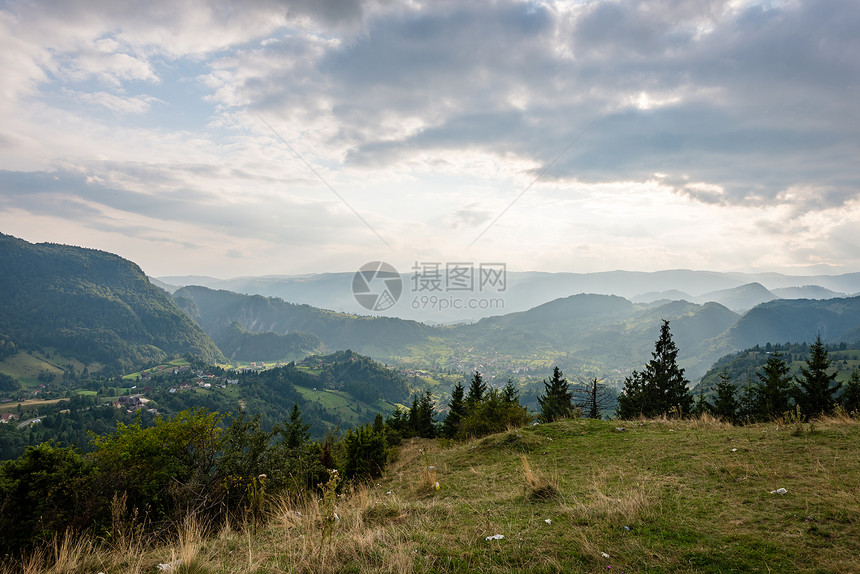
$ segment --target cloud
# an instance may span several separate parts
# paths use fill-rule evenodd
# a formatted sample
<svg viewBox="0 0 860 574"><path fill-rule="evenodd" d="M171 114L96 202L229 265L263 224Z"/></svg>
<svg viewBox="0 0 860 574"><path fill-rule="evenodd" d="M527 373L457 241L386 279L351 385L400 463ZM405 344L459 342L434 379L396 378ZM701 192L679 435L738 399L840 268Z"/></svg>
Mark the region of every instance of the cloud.
<svg viewBox="0 0 860 574"><path fill-rule="evenodd" d="M808 232L822 221L807 214L856 213L860 177L857 102L860 97L860 5L849 0L776 2L696 1L689 0L565 2L474 1L411 3L359 0L139 3L9 0L0 9L0 61L5 72L0 101L2 162L0 207L61 215L50 203L57 200L88 228L121 223L166 234L168 224L256 243L220 249L244 254L270 252L287 243L315 247L318 253L346 253L348 240L369 235L361 222L307 169L306 160L399 249L423 249L436 228L454 231L445 241L467 243L540 173L540 179L496 226L511 238L510 245L490 232L480 241L516 252L543 240L550 260L552 241L565 241L573 225L625 241L642 231L665 262L677 248L679 261L695 261L689 229L677 214L716 222L769 239L792 232L826 249L828 242L846 241L848 231L822 236ZM580 236L577 243L597 262L600 243ZM601 231L592 221L611 221L620 212L624 228ZM543 209L569 219L542 227ZM636 225L632 205L647 212L648 225ZM792 244L800 260L809 260L797 241Z"/></svg>
<svg viewBox="0 0 860 574"><path fill-rule="evenodd" d="M69 92L69 94L82 102L103 107L109 110L119 113L141 114L148 111L152 103L161 101L156 98L148 96L121 97L105 92Z"/></svg>

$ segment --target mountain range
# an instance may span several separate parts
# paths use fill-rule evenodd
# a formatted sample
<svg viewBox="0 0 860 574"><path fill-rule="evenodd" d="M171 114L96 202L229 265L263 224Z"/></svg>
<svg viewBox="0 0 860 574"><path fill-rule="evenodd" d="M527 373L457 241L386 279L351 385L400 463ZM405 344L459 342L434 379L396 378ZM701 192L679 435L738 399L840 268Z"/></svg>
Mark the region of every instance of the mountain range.
<svg viewBox="0 0 860 574"><path fill-rule="evenodd" d="M208 362L297 359L315 353L348 349L407 368L422 368L451 373L467 373L475 369L498 377L544 376L549 365L558 364L573 377L591 374L617 380L648 361L662 321L668 319L689 378L695 382L719 357L758 344L812 341L819 332L826 342L860 342L860 297L782 299L775 293L829 296L856 289L860 274L794 278L773 274L759 274L754 282L749 275L688 271L588 274L510 273L502 295L521 304L530 299L538 303L517 312L507 308L495 315L450 325L432 325L414 320L368 313L356 314L260 294L246 294L203 286L170 287L169 278L162 278L172 295L150 282L137 265L110 253L56 244L33 244L0 234L0 335L5 347L48 347L88 364L96 363L117 372L155 363L171 356L194 354ZM292 289L330 301L342 295L349 273L287 278L247 278L234 280L236 288ZM569 291L548 301L541 299L570 285L588 285L605 290L616 289L629 295Z"/></svg>
<svg viewBox="0 0 860 574"><path fill-rule="evenodd" d="M828 341L860 342L860 297L819 300L773 300L759 304L742 315L714 301L701 304L682 300L639 305L616 295L578 294L554 300L521 312L485 318L474 323L432 327L415 321L394 318L355 316L288 303L278 299L199 287L184 287L173 294L180 307L190 313L220 346L227 329L241 329L246 332L271 333L284 337L312 333L327 350L346 347L379 359L424 368L464 373L476 369L498 376L510 376L538 364L544 371L548 362L558 363L573 376L591 373L618 379L648 361L661 322L668 319L679 350L679 360L691 379L699 378L719 357L760 343L813 341L819 332ZM279 360L283 355L265 356L259 350L256 360ZM221 345L228 357L233 350Z"/></svg>
<svg viewBox="0 0 860 574"><path fill-rule="evenodd" d="M155 278L156 284L172 292L183 286L195 285L247 294L281 298L286 301L349 313L383 315L435 324L470 322L490 316L527 310L552 300L578 293L616 295L637 303L650 303L662 300L685 300L696 303L717 302L737 312L745 312L760 303L779 298L802 298L823 299L860 294L860 272L838 275L794 276L775 273L726 273L690 270L667 270L655 272L548 273L505 271L503 288L483 290L479 283L466 292L442 288L432 292L419 290L416 274L401 274L403 292L396 304L382 312L370 312L358 303L352 293L354 273L333 273L287 276L240 277L229 279L219 279L203 276L172 276ZM492 301L492 305L445 309L421 304L426 296L435 296L439 299L454 297L464 301ZM445 277L444 267L440 274Z"/></svg>

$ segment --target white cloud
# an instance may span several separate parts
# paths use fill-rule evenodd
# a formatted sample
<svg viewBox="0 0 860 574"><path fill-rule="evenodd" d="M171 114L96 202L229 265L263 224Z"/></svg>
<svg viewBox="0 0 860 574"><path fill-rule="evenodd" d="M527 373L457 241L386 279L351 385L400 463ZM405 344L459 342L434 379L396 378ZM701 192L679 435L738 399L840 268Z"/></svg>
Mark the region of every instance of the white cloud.
<svg viewBox="0 0 860 574"><path fill-rule="evenodd" d="M88 238L133 237L115 243L158 264L168 264L131 244L175 245L176 268L205 260L205 265L246 265L245 273L282 263L285 249L293 271L353 268L378 249L405 263L420 253L508 260L514 267L553 270L677 267L741 268L826 262L860 268L860 255L851 246L851 226L860 213L856 101L860 93L860 7L851 1L771 3L709 1L485 2L385 3L354 0L150 3L11 1L0 7L0 62L4 70L0 107L0 225L47 234L74 233L63 242L87 244ZM394 247L389 251L336 195L340 195ZM466 246L510 205L509 211L466 253ZM66 186L42 189L52 173ZM50 207L55 200L79 223ZM510 203L542 173L521 199Z"/></svg>

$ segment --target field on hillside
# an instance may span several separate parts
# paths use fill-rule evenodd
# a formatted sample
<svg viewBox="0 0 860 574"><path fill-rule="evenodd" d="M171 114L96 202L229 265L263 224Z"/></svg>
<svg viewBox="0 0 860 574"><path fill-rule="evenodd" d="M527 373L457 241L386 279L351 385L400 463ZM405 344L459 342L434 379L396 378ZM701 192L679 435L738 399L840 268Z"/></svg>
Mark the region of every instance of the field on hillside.
<svg viewBox="0 0 860 574"><path fill-rule="evenodd" d="M464 443L417 440L405 443L384 477L369 485L346 489L336 499L275 502L267 520L242 530L229 527L204 535L203 525L185 524L175 545L144 548L129 538L112 543L122 551L94 547L83 539L61 551L56 572L87 571L146 573L158 571L157 564L173 564L176 572L201 573L360 572L624 572L860 572L860 421L830 418L810 425L773 423L734 428L712 420L612 422L579 419L529 427ZM5 565L0 572L38 572L41 557L32 555L29 569Z"/></svg>

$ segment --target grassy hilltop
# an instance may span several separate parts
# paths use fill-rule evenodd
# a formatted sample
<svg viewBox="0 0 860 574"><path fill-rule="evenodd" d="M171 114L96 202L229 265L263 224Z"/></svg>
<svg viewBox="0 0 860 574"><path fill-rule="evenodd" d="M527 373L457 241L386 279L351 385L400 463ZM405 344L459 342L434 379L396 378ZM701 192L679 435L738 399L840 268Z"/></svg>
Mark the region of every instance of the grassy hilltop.
<svg viewBox="0 0 860 574"><path fill-rule="evenodd" d="M57 559L52 572L159 573L159 563L182 573L377 572L796 572L860 572L860 421L833 417L810 423L778 422L735 427L707 418L695 420L664 420L625 422L576 419L524 428L463 443L423 440L406 442L383 478L371 484L345 488L341 495L323 500L273 501L262 522L207 532L204 525L189 523L178 527L178 537L154 548L137 542L130 527L105 546L82 539L44 555L30 555L23 566L9 563L0 567L0 573L40 572Z"/></svg>

